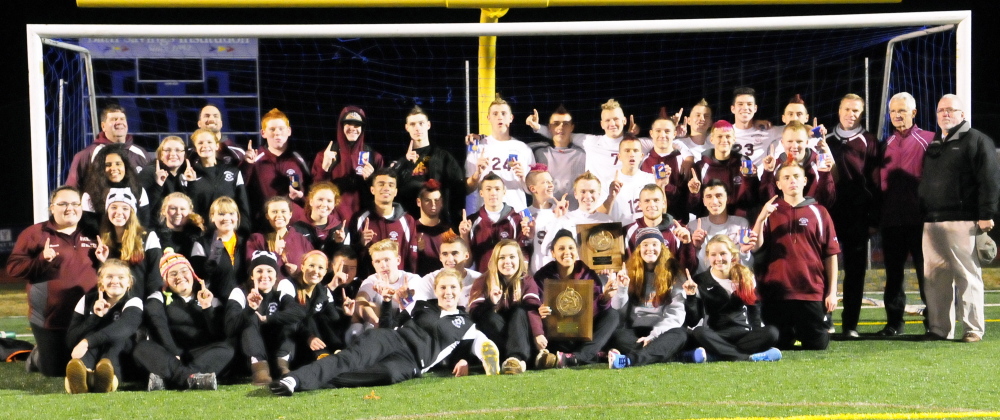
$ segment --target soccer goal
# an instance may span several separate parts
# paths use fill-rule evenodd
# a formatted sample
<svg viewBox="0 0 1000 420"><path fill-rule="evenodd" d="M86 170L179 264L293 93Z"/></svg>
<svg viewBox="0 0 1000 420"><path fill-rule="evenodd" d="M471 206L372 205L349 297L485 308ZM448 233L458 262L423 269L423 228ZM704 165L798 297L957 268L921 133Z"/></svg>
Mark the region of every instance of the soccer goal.
<svg viewBox="0 0 1000 420"><path fill-rule="evenodd" d="M531 135L523 119L536 108L543 116L562 103L573 113L578 132L599 132L599 104L613 97L646 129L662 106L674 112L706 98L718 119L728 119L732 89L751 85L760 93L758 117L776 121L789 97L801 93L812 114L829 126L836 123L836 103L846 92L858 93L868 100L869 131L883 132L885 103L896 91L910 91L918 98L919 118L932 118L937 96L952 91L971 101L970 11L947 12L714 19L573 22L361 25L27 25L33 203L36 222L47 218L47 194L65 173L74 153L89 144L100 127L91 115L109 102L125 106L136 141L150 150L166 135L187 136L195 127L199 107L211 102L222 110L226 133L242 145L258 144L259 114L277 106L290 116L296 148L309 156L335 137L338 111L345 105L360 105L368 114L367 140L392 158L407 146L403 123L407 111L416 104L431 113L433 139L462 158L462 138L486 110L476 108L476 69L478 36L497 35L496 88L512 106L515 116L512 133L523 140ZM227 55L252 44L253 52L235 58ZM917 124L933 128L932 119Z"/></svg>

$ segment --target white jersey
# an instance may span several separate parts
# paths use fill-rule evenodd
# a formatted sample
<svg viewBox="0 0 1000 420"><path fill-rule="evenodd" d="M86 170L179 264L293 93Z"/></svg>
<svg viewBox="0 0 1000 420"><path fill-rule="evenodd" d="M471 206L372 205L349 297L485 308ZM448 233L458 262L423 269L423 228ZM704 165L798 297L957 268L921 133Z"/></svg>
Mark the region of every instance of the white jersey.
<svg viewBox="0 0 1000 420"><path fill-rule="evenodd" d="M533 275L537 270L552 260L551 256L547 248L543 248L542 243L548 231L556 219L552 209L541 209L533 206L528 208L535 223L535 228L532 239L532 254L529 260L529 275Z"/></svg>
<svg viewBox="0 0 1000 420"><path fill-rule="evenodd" d="M706 246L709 240L715 236L721 234L728 236L735 243L739 244L739 233L741 229L745 229L750 227L748 221L744 217L729 215L726 222L720 225L715 224L710 221L708 216L700 218L688 225L688 229L693 232L698 226L698 221L701 221L701 229L705 230L707 234L705 241L702 246L698 251L699 266L695 274L703 272L710 268L706 255ZM753 258L752 253L740 253L740 263L749 268L753 269Z"/></svg>
<svg viewBox="0 0 1000 420"><path fill-rule="evenodd" d="M578 209L567 213L563 216L550 222L540 243L536 241L535 246L541 249L544 253L542 261L538 266L539 268L545 264L553 260L550 250L551 245L557 232L563 228L571 232L579 244L579 239L577 229L577 224L607 223L616 221L606 214L598 212L588 214Z"/></svg>
<svg viewBox="0 0 1000 420"><path fill-rule="evenodd" d="M756 127L748 129L743 129L735 128L735 137L736 145L733 152L744 156L753 161L754 165L760 167L765 156L771 152L772 145L776 146L780 144L781 132L781 128L777 127L773 127L767 130L761 130Z"/></svg>
<svg viewBox="0 0 1000 420"><path fill-rule="evenodd" d="M427 300L436 299L433 289L434 278L443 270L440 269L427 274L419 281L409 284L410 288L414 291L414 300ZM461 280L461 293L458 300L458 305L464 307L468 306L471 289L473 282L482 274L478 272L467 268L465 277Z"/></svg>
<svg viewBox="0 0 1000 420"><path fill-rule="evenodd" d="M695 161L699 160L704 151L713 148L706 135L705 144L697 144L689 137L676 138L673 143L676 149L678 144L682 145L686 148L689 155L694 157Z"/></svg>
<svg viewBox="0 0 1000 420"><path fill-rule="evenodd" d="M527 207L526 190L523 183L509 166L508 161L511 155L517 155L517 160L527 167L535 163L534 155L530 148L522 142L513 138L506 141L500 141L488 136L480 140L480 147L485 146L485 155L489 160L490 167L481 174L480 181L488 172L493 172L502 178L506 189L506 193L503 199L505 203L513 207L516 211L520 211ZM479 210L483 205L483 201L477 190L468 196L466 209L471 214ZM467 154L465 164L466 176L470 176L476 171L478 160L482 152L472 152Z"/></svg>
<svg viewBox="0 0 1000 420"><path fill-rule="evenodd" d="M571 137L572 143L586 151L586 170L592 173L600 180L602 189L606 191L607 187L613 179L616 171L620 169L622 165L618 158L619 144L623 137L611 138L604 135L593 135L574 133ZM643 157L653 149L653 141L649 138L640 138ZM547 126L542 125L537 133L547 138L552 138Z"/></svg>
<svg viewBox="0 0 1000 420"><path fill-rule="evenodd" d="M364 296L370 302L377 306L382 304L383 298L375 289L375 285L380 281L377 274L372 274L361 283L358 291L357 296ZM399 271L400 276L392 283L388 284L395 289L401 287L404 283L404 279L409 288L415 290L414 285L418 284L422 281L419 275L403 271ZM395 299L392 304L394 309L399 309Z"/></svg>
<svg viewBox="0 0 1000 420"><path fill-rule="evenodd" d="M613 220L618 221L625 225L632 223L639 217L642 217L642 212L639 200L639 194L643 187L649 184L655 184L656 180L654 175L650 173L637 170L635 175L629 176L625 175L618 171L618 179L623 185L615 199L609 213Z"/></svg>

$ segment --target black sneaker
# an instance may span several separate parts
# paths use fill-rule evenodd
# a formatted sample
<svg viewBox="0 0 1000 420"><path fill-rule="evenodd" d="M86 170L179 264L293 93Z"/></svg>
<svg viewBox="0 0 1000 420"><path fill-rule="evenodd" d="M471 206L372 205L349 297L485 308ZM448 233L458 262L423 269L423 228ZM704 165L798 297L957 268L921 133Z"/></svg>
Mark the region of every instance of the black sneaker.
<svg viewBox="0 0 1000 420"><path fill-rule="evenodd" d="M276 381L271 382L268 386L268 388L272 394L279 396L292 396L294 392L293 390L294 386L293 383L295 382L290 378L283 378L283 379Z"/></svg>
<svg viewBox="0 0 1000 420"><path fill-rule="evenodd" d="M892 327L887 326L880 330L876 334L881 337L892 337L902 335L900 331Z"/></svg>
<svg viewBox="0 0 1000 420"><path fill-rule="evenodd" d="M189 376L187 380L188 388L194 390L217 390L217 381L215 373L196 373Z"/></svg>

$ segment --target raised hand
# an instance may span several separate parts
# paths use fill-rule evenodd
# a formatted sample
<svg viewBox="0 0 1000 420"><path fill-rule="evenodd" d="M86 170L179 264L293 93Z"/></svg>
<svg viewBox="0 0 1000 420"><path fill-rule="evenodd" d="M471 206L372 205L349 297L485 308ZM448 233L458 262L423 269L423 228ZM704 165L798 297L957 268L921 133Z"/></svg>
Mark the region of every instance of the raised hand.
<svg viewBox="0 0 1000 420"><path fill-rule="evenodd" d="M155 179L157 184L161 186L164 184L169 174L168 171L161 168L159 159L155 159Z"/></svg>
<svg viewBox="0 0 1000 420"><path fill-rule="evenodd" d="M477 160L477 169L476 174L477 178L485 172L489 170L490 166L490 161L485 152L485 145L480 144L479 149L479 157Z"/></svg>
<svg viewBox="0 0 1000 420"><path fill-rule="evenodd" d="M332 233L334 241L338 243L342 243L346 240L347 236L346 227L346 221L342 221L342 225L341 225L340 229L334 229Z"/></svg>
<svg viewBox="0 0 1000 420"><path fill-rule="evenodd" d="M533 114L529 115L526 120L526 125L532 128L532 130L537 132L540 129L539 116L537 109L533 109Z"/></svg>
<svg viewBox="0 0 1000 420"><path fill-rule="evenodd" d="M362 231L362 246L366 246L373 241L376 235L374 231L370 229L370 219L366 219L365 224Z"/></svg>
<svg viewBox="0 0 1000 420"><path fill-rule="evenodd" d="M680 123L676 125L675 132L675 137L678 138L684 137L687 135L688 117L685 116ZM683 107L682 110L683 112Z"/></svg>
<svg viewBox="0 0 1000 420"><path fill-rule="evenodd" d="M756 231L750 229L747 235L748 239L746 244L740 244L739 249L741 253L748 253L752 251L758 239L758 235Z"/></svg>
<svg viewBox="0 0 1000 420"><path fill-rule="evenodd" d="M411 138L405 157L408 160L414 163L416 163L419 158L419 154L413 150L414 141Z"/></svg>
<svg viewBox="0 0 1000 420"><path fill-rule="evenodd" d="M283 255L285 250L286 244L283 238L284 235L280 236L276 235L274 245L274 253L278 255Z"/></svg>
<svg viewBox="0 0 1000 420"><path fill-rule="evenodd" d="M51 237L47 237L41 254L42 258L47 262L50 262L60 254L54 250L51 246L50 241Z"/></svg>
<svg viewBox="0 0 1000 420"><path fill-rule="evenodd" d="M692 236L690 231L685 227L681 225L679 221L675 219L673 222L674 226L674 229L672 229L672 232L679 241L684 244L689 244L692 240Z"/></svg>
<svg viewBox="0 0 1000 420"><path fill-rule="evenodd" d="M99 290L99 295L98 300L95 301L93 309L93 313L99 317L104 317L108 312L111 306L105 299L103 290Z"/></svg>
<svg viewBox="0 0 1000 420"><path fill-rule="evenodd" d="M186 159L186 168L182 175L182 180L189 182L195 181L197 178L197 174L190 162L189 159Z"/></svg>
<svg viewBox="0 0 1000 420"><path fill-rule="evenodd" d="M463 238L467 238L472 228L472 223L467 217L467 213L464 208L462 211L462 217L461 221L459 225L459 233Z"/></svg>
<svg viewBox="0 0 1000 420"><path fill-rule="evenodd" d="M688 269L684 269L687 277L687 279L682 285L682 289L683 287L685 293L689 296L695 295L698 289L697 285L693 280L693 278L690 273Z"/></svg>
<svg viewBox="0 0 1000 420"><path fill-rule="evenodd" d="M245 156L245 161L250 164L255 163L258 154L256 150L252 147L252 141L253 140L249 141Z"/></svg>
<svg viewBox="0 0 1000 420"><path fill-rule="evenodd" d="M211 306L214 296L210 290L206 286L204 280L199 279L199 281L201 288L197 294L197 298L199 305L202 309L207 309Z"/></svg>
<svg viewBox="0 0 1000 420"><path fill-rule="evenodd" d="M691 171L692 177L688 183L688 187L691 194L699 194L701 187L701 183L698 178L696 170L692 166Z"/></svg>
<svg viewBox="0 0 1000 420"><path fill-rule="evenodd" d="M509 165L512 170L517 178L524 183L528 170L527 166L523 162L519 161L515 161Z"/></svg>
<svg viewBox="0 0 1000 420"><path fill-rule="evenodd" d="M350 316L354 315L356 307L356 301L348 297L346 293L345 289L341 289L342 293L343 302L342 309L345 315Z"/></svg>
<svg viewBox="0 0 1000 420"><path fill-rule="evenodd" d="M109 258L110 248L103 242L102 238L98 234L97 239L97 246L95 249L95 256L102 264Z"/></svg>
<svg viewBox="0 0 1000 420"><path fill-rule="evenodd" d="M408 287L408 280L404 275L402 284L394 293L394 297L397 302L401 308L405 307L409 302L412 298L414 291Z"/></svg>
<svg viewBox="0 0 1000 420"><path fill-rule="evenodd" d="M503 292L502 289L498 288L493 288L490 292L490 298L493 303L496 304L501 300L503 296Z"/></svg>
<svg viewBox="0 0 1000 420"><path fill-rule="evenodd" d="M818 124L818 118L814 117L813 122L813 129L818 128L819 128L819 138L826 139L825 138L828 132L824 125L820 124Z"/></svg>
<svg viewBox="0 0 1000 420"><path fill-rule="evenodd" d="M338 152L334 151L333 148L334 142L330 141L327 148L323 152L323 156L321 166L324 172L329 171L333 164L337 159Z"/></svg>
<svg viewBox="0 0 1000 420"><path fill-rule="evenodd" d="M522 234L526 237L531 237L533 233L535 224L534 220L527 217L522 218L520 223Z"/></svg>
<svg viewBox="0 0 1000 420"><path fill-rule="evenodd" d="M681 125L680 124L682 120L684 108L680 108L680 109L677 113L673 114L670 118L674 123L675 127L679 125ZM684 117L685 119L684 123L686 124L686 117Z"/></svg>
<svg viewBox="0 0 1000 420"><path fill-rule="evenodd" d="M613 200L620 192L624 184L619 180L620 171L616 171L614 180L609 184L609 200Z"/></svg>
<svg viewBox="0 0 1000 420"><path fill-rule="evenodd" d="M765 171L769 172L773 172L776 166L776 158L772 155L768 154L768 155L764 157L762 162L764 167Z"/></svg>
<svg viewBox="0 0 1000 420"><path fill-rule="evenodd" d="M824 157L822 161L818 162L817 171L822 172L830 172L833 168L834 164L834 160L832 154L825 153L820 156Z"/></svg>
<svg viewBox="0 0 1000 420"><path fill-rule="evenodd" d="M564 193L563 197L557 201L553 209L553 213L556 218L560 218L568 212L569 202L567 199L569 193Z"/></svg>
<svg viewBox="0 0 1000 420"><path fill-rule="evenodd" d="M370 161L369 162L365 162L365 164L362 169L362 175L364 179L368 179L374 172L375 170L373 166Z"/></svg>
<svg viewBox="0 0 1000 420"><path fill-rule="evenodd" d="M304 192L301 190L295 189L290 183L289 185L289 191L288 198L293 201L298 200L304 197Z"/></svg>
<svg viewBox="0 0 1000 420"><path fill-rule="evenodd" d="M702 219L699 218L697 222L697 226L695 230L691 235L691 242L693 246L700 249L707 237L707 231L702 229Z"/></svg>
<svg viewBox="0 0 1000 420"><path fill-rule="evenodd" d="M630 115L629 120L629 125L628 132L633 135L638 135L640 130L639 126L635 124L634 119L634 115Z"/></svg>

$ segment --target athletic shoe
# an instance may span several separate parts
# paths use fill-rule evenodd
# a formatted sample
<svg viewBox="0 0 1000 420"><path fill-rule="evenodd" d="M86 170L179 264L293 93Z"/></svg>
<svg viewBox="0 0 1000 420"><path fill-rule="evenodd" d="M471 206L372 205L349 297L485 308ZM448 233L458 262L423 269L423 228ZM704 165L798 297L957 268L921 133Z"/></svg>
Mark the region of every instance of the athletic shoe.
<svg viewBox="0 0 1000 420"><path fill-rule="evenodd" d="M482 345L481 349L483 356L483 367L487 376L497 375L500 373L499 358L499 351L495 343L491 340L486 340Z"/></svg>
<svg viewBox="0 0 1000 420"><path fill-rule="evenodd" d="M74 358L68 362L66 369L65 385L66 391L70 394L88 393L88 370L81 360Z"/></svg>
<svg viewBox="0 0 1000 420"><path fill-rule="evenodd" d="M520 374L526 371L526 363L523 361L513 357L508 357L504 362L502 368L502 373L512 375L516 374Z"/></svg>
<svg viewBox="0 0 1000 420"><path fill-rule="evenodd" d="M557 367L559 362L559 357L555 354L553 354L546 349L543 349L537 354L534 365L536 369L542 370L545 369L549 369Z"/></svg>
<svg viewBox="0 0 1000 420"><path fill-rule="evenodd" d="M885 337L890 337L902 335L901 331L896 329L892 327L886 326L881 330L876 333L878 336Z"/></svg>
<svg viewBox="0 0 1000 420"><path fill-rule="evenodd" d="M627 367L631 365L631 361L627 356L622 354L616 349L612 349L608 354L608 364L610 369L621 369Z"/></svg>
<svg viewBox="0 0 1000 420"><path fill-rule="evenodd" d="M187 379L187 384L189 389L196 390L217 390L217 379L215 373L197 373L190 375Z"/></svg>
<svg viewBox="0 0 1000 420"><path fill-rule="evenodd" d="M118 380L113 366L109 359L104 358L97 362L94 372L94 377L91 389L92 392L103 393L114 392L118 386Z"/></svg>
<svg viewBox="0 0 1000 420"><path fill-rule="evenodd" d="M293 396L294 390L296 383L294 379L290 377L285 377L280 380L272 382L268 384L268 388L272 394L279 396Z"/></svg>
<svg viewBox="0 0 1000 420"><path fill-rule="evenodd" d="M751 361L759 362L760 361L778 361L782 358L782 354L780 350L772 347L769 350L751 355L749 359Z"/></svg>
<svg viewBox="0 0 1000 420"><path fill-rule="evenodd" d="M967 332L963 337L961 341L964 342L969 343L978 342L982 340L982 338L979 334L972 332Z"/></svg>
<svg viewBox="0 0 1000 420"><path fill-rule="evenodd" d="M36 358L38 354L36 346L29 354L25 362L25 367L26 373L30 373L39 371L37 364Z"/></svg>
<svg viewBox="0 0 1000 420"><path fill-rule="evenodd" d="M860 338L860 337L859 333L855 330L853 329L849 329L851 330L844 330L842 334L843 338L850 339L855 339Z"/></svg>
<svg viewBox="0 0 1000 420"><path fill-rule="evenodd" d="M920 336L919 341L937 341L946 340L946 338L931 332L926 332L924 335Z"/></svg>
<svg viewBox="0 0 1000 420"><path fill-rule="evenodd" d="M699 347L692 352L692 363L704 363L707 359L707 352L703 347Z"/></svg>
<svg viewBox="0 0 1000 420"><path fill-rule="evenodd" d="M165 385L163 379L158 375L154 373L150 373L148 378L147 391L160 391L165 389Z"/></svg>
<svg viewBox="0 0 1000 420"><path fill-rule="evenodd" d="M574 367L579 365L578 361L573 353L557 352L557 364L556 364L559 368Z"/></svg>

